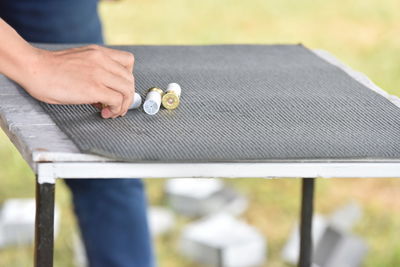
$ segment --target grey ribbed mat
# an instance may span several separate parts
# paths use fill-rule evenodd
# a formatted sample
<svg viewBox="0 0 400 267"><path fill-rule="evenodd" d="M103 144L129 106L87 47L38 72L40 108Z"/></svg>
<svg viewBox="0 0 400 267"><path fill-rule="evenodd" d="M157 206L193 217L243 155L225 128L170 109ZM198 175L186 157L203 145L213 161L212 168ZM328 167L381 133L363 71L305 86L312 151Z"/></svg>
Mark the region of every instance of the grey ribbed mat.
<svg viewBox="0 0 400 267"><path fill-rule="evenodd" d="M301 45L218 45L214 46L139 46L117 47L134 53L136 58L135 73L137 91L143 96L147 89L154 86L165 88L169 82L179 83L182 88L181 106L175 111L162 110L155 116L146 115L142 110L130 111L124 118L101 120L98 110L88 105L68 106L42 105L57 124L82 151L128 161L199 162L244 161L264 161L278 159L400 159L400 109L387 99L362 85L338 68L326 62Z"/></svg>

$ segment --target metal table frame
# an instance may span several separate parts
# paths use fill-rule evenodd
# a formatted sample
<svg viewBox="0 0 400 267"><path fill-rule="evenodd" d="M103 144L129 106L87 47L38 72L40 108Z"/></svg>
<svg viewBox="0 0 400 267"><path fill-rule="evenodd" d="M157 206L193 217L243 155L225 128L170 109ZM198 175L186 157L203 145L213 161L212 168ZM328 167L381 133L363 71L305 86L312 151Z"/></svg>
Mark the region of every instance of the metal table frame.
<svg viewBox="0 0 400 267"><path fill-rule="evenodd" d="M314 187L315 178L322 177L326 178L333 177L341 178L350 177L400 177L400 160L359 160L355 159L337 160L326 159L314 160L310 159L298 160L281 160L258 162L191 163L135 163L117 162L107 158L94 155L82 154L72 141L61 131L35 101L20 88L11 82L4 83L5 78L0 76L0 80L6 86L0 86L0 125L36 174L36 203L35 248L34 267L53 267L53 245L54 239L53 232L55 185L57 179L72 178L129 178L133 177L148 178L208 178L212 177L227 178L243 178L247 177L270 178L282 177L295 178L302 177L301 223L300 254L298 267L311 267L312 253L312 226ZM352 70L324 51L315 51L318 55L341 68L356 79L371 89L384 96L400 107L400 100L388 94L376 86L365 76Z"/></svg>
<svg viewBox="0 0 400 267"><path fill-rule="evenodd" d="M292 162L288 161L249 163L136 163L110 162L42 162L38 163L36 194L37 208L36 212L35 263L35 267L51 267L53 260L53 228L55 183L57 178L107 178L111 177L122 178L140 177L145 178L182 178L186 177L199 178L208 178L212 177L225 178L237 178L254 177L263 178L286 177L290 178L303 177L302 182L300 248L299 267L311 267L312 251L312 220L313 214L314 180L319 177L334 177L338 178L353 177L398 177L400 173L400 161L378 162L359 161L353 160L344 162L336 161Z"/></svg>

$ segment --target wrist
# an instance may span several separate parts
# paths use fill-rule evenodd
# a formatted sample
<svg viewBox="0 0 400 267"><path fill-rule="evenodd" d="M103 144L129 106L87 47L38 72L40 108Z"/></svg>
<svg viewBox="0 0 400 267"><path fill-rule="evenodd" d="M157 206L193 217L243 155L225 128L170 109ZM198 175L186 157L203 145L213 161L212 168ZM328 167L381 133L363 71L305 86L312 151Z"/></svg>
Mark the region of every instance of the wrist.
<svg viewBox="0 0 400 267"><path fill-rule="evenodd" d="M26 89L29 83L31 83L40 71L41 59L43 57L44 51L39 49L32 46L27 43L25 47L11 59L11 63L8 69L9 74L5 73L5 75L12 79Z"/></svg>
<svg viewBox="0 0 400 267"><path fill-rule="evenodd" d="M41 74L45 65L43 62L49 52L34 47L27 42L12 28L3 20L0 17L0 73L15 81L31 94L36 92L29 92L35 88L40 88L42 87L36 83L41 80Z"/></svg>

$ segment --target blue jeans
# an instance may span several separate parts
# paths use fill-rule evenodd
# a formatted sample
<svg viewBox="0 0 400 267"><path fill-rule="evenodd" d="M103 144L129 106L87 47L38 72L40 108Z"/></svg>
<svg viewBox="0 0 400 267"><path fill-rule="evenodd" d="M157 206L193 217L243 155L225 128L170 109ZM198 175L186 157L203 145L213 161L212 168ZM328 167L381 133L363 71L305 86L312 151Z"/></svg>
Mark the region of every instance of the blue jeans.
<svg viewBox="0 0 400 267"><path fill-rule="evenodd" d="M90 267L154 267L154 262L152 252L151 240L148 227L146 210L147 204L142 182L137 179L71 179L65 181L72 193L75 211L77 216L89 261ZM0 0L0 17L10 24L22 37L31 42L48 43L102 43L103 39L99 17L97 11L97 0Z"/></svg>
<svg viewBox="0 0 400 267"><path fill-rule="evenodd" d="M149 234L146 211L146 197L144 193L142 181L138 179L67 179L65 181L72 191L75 210L81 230L89 262L91 267L149 267L154 266L153 260L151 240Z"/></svg>

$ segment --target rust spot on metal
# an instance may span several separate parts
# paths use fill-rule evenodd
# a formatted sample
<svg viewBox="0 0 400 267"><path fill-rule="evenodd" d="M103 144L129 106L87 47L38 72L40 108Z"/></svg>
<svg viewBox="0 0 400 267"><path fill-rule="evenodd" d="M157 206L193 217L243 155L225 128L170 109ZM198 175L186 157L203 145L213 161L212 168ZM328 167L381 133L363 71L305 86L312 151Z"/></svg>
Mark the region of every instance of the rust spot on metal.
<svg viewBox="0 0 400 267"><path fill-rule="evenodd" d="M42 155L40 154L37 160L36 161L36 162L43 163L52 162L52 161L47 159L45 155ZM38 152L47 152L50 150L43 148L36 148L35 151Z"/></svg>

